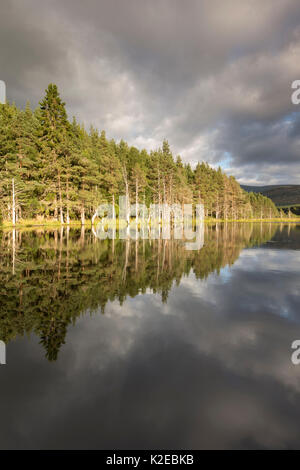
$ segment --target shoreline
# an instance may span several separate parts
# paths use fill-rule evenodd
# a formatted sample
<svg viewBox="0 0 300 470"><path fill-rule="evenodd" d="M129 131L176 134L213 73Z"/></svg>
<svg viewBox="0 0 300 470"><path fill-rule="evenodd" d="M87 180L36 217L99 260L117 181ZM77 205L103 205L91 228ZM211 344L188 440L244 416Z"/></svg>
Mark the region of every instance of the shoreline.
<svg viewBox="0 0 300 470"><path fill-rule="evenodd" d="M37 228L82 228L80 227L91 228L92 226L92 220L87 219L86 223L82 225L81 221L72 221L68 224L54 221L45 221L41 222L35 221L25 220L20 223L14 225L8 222L4 222L0 227L0 231L8 229ZM300 223L300 217L296 218L290 218L250 219L220 219L206 218L203 222L207 224L222 223L279 223L277 224L286 223Z"/></svg>

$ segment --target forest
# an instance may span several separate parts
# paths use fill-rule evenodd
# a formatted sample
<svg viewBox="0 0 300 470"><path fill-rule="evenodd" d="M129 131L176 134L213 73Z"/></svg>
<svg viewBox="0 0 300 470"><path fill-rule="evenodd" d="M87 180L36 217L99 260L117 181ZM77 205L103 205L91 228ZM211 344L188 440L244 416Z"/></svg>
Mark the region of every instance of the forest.
<svg viewBox="0 0 300 470"><path fill-rule="evenodd" d="M214 169L204 162L198 163L195 168L183 162L180 156L174 156L166 139L160 148L149 152L129 145L123 141L108 140L104 131L100 132L92 126L88 131L74 117L72 121L68 119L65 104L61 98L56 85L50 84L37 108L33 111L28 103L23 111L14 104L0 104L0 221L7 221L14 225L23 220L34 219L40 222L51 221L67 225L74 221L80 221L83 226L91 218L99 204L110 202L117 205L119 195L127 195L131 203L144 203L148 206L152 203L161 204L165 203L172 204L204 203L205 217L229 220L274 218L281 216L273 202L264 195L244 192L234 177L224 174L220 168Z"/></svg>

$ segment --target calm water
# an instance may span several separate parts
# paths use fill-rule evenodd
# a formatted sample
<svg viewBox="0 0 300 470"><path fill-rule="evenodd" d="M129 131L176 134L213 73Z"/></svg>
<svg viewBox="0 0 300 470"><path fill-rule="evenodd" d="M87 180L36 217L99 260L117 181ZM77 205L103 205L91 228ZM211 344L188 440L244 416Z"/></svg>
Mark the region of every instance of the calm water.
<svg viewBox="0 0 300 470"><path fill-rule="evenodd" d="M200 251L187 251L180 241L99 241L87 230L0 232L0 338L7 343L7 366L0 366L0 448L104 448L109 449L148 448L300 448L300 367L291 363L291 342L300 338L300 226L261 224L205 227L205 243Z"/></svg>

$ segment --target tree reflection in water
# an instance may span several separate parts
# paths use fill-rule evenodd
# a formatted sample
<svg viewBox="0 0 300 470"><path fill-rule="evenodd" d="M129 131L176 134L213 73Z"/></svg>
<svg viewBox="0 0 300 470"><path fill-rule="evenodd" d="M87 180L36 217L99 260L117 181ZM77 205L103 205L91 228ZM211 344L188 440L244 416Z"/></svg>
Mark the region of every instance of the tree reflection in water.
<svg viewBox="0 0 300 470"><path fill-rule="evenodd" d="M192 273L200 280L228 265L232 265L238 258L242 249L260 244L272 238L278 227L274 224L233 224L205 225L204 247L197 251L187 251L183 240L99 240L93 236L91 230L63 228L53 230L46 229L0 232L0 337L6 344L18 336L33 332L39 337L49 361L56 361L61 347L65 342L68 325L76 322L77 317L87 312L105 312L106 303L117 299L122 304L127 296L134 297L149 290L154 293L159 293L163 302L167 302L169 292L174 284L179 285L182 277Z"/></svg>

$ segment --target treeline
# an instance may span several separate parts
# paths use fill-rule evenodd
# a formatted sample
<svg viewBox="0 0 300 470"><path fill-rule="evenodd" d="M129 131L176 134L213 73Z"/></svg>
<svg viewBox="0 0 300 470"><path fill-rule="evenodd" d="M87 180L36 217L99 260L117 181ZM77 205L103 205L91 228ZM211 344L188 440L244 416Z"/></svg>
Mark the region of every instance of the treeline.
<svg viewBox="0 0 300 470"><path fill-rule="evenodd" d="M162 143L162 148L149 152L132 147L123 141L117 142L107 139L104 130L100 133L92 126L88 132L74 118L71 123L67 117L65 106L59 95L56 85L50 84L39 107L33 112L28 104L24 111L11 104L0 105L0 212L3 219L16 223L21 219L53 219L69 225L71 219L81 220L84 225L86 218L91 218L99 204L106 202L118 203L118 195L127 195L132 203L144 203L148 206L152 203L203 203L205 208L205 216L227 219L254 218L268 218L278 216L278 212L272 201L264 196L243 191L234 177L228 177L219 169L215 170L205 163L199 163L194 170L189 164L184 164L178 155L175 159L166 140Z"/></svg>

